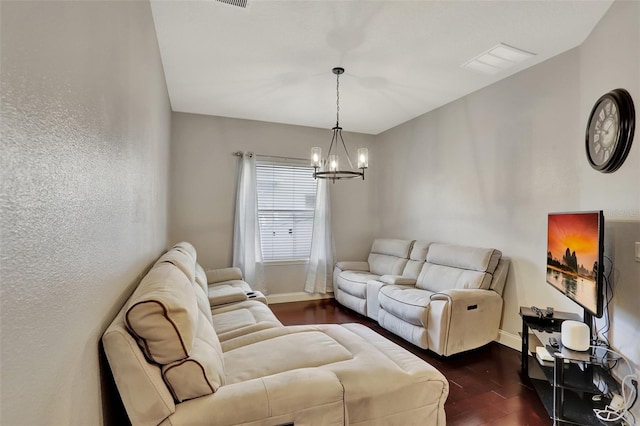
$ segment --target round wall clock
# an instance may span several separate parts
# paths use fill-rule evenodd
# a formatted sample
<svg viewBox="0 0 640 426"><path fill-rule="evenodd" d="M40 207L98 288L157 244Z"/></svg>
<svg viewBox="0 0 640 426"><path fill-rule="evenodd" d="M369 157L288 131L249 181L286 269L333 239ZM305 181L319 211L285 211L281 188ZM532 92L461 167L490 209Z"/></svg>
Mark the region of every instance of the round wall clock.
<svg viewBox="0 0 640 426"><path fill-rule="evenodd" d="M632 98L625 89L615 89L601 96L596 102L590 114L587 124L585 141L587 158L590 164L594 169L604 173L611 173L618 169L623 163L627 156L632 144L635 124L635 112Z"/></svg>

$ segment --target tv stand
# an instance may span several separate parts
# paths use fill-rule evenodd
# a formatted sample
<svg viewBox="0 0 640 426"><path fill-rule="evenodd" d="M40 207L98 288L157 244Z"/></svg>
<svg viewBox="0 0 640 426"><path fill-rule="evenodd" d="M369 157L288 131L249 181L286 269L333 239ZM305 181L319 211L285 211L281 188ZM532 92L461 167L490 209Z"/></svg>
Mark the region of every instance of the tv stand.
<svg viewBox="0 0 640 426"><path fill-rule="evenodd" d="M578 314L555 311L553 317L539 317L530 307L520 307L520 314L522 321L522 343L521 366L523 380L528 380L537 393L555 425L602 425L593 412L593 408L604 408L609 401L604 395L613 390L619 391L619 385L609 373L609 367L617 360L604 349L593 349L583 352L572 351L562 347L560 330L562 322L568 320L583 321ZM545 348L552 355L553 361L542 361L536 357L536 349L539 345ZM558 348L552 347L548 342L553 337L560 343ZM592 399L594 395L599 395L596 402Z"/></svg>

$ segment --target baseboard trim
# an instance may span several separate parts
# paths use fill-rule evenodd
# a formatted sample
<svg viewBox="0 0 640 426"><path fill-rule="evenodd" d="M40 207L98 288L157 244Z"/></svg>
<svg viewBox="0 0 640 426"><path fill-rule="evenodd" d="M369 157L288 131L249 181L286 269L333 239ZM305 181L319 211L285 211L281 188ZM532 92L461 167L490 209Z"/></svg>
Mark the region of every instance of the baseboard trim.
<svg viewBox="0 0 640 426"><path fill-rule="evenodd" d="M333 298L333 293L321 294L317 293L311 294L304 292L292 292L290 293L283 293L268 295L267 300L269 304L274 304L294 302L307 301L327 299Z"/></svg>
<svg viewBox="0 0 640 426"><path fill-rule="evenodd" d="M503 345L511 348L520 352L522 347L522 342L520 336L507 332L503 330L499 330L498 337L495 341Z"/></svg>

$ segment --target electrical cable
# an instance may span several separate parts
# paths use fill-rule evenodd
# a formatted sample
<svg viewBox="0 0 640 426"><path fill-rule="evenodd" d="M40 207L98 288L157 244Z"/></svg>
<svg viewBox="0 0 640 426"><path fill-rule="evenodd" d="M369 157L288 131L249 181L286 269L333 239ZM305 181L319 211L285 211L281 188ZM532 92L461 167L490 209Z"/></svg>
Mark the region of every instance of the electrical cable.
<svg viewBox="0 0 640 426"><path fill-rule="evenodd" d="M613 299L613 292L611 282L611 276L613 272L613 263L612 259L607 256L604 256L604 259L608 260L610 264L610 268L608 274L603 274L603 280L605 284L605 305L604 310L605 324L601 328L597 330L596 335L596 339L601 335L608 348L610 346L607 335L610 329L610 317L609 310L610 304Z"/></svg>
<svg viewBox="0 0 640 426"><path fill-rule="evenodd" d="M630 404L629 409L630 409L634 406L638 399L638 384L637 380L633 380L631 381L634 386L636 390L635 395L635 397L632 403Z"/></svg>
<svg viewBox="0 0 640 426"><path fill-rule="evenodd" d="M619 357L624 360L631 374L624 376L621 382L622 400L622 408L618 407L612 407L608 405L603 409L592 409L598 419L604 422L615 422L623 420L631 426L635 426L635 418L629 410L633 407L638 398L638 376L634 374L631 364L625 356L618 352L609 348L603 348L607 351ZM626 393L625 383L629 380L631 382L631 386L629 386L633 392L633 400ZM597 348L596 346L592 346L593 349Z"/></svg>

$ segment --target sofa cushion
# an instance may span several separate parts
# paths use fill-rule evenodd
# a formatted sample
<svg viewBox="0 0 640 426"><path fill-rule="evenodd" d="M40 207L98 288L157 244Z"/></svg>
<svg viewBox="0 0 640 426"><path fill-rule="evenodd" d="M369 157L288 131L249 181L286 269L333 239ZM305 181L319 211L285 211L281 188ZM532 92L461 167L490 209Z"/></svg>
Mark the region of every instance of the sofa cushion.
<svg viewBox="0 0 640 426"><path fill-rule="evenodd" d="M352 354L336 341L324 333L316 331L309 331L284 335L237 348L224 353L228 384L236 383L300 368L316 367L352 359Z"/></svg>
<svg viewBox="0 0 640 426"><path fill-rule="evenodd" d="M331 324L315 326L321 331L341 345L353 356L352 360L328 364L320 368L333 371L344 385L348 416L348 423L354 425L428 425L445 424L443 408L437 407L434 401L438 399L446 400L448 392L448 383L446 378L432 366L424 362L416 356L361 324L346 324L340 325ZM435 421L438 415L443 421Z"/></svg>
<svg viewBox="0 0 640 426"><path fill-rule="evenodd" d="M156 263L156 264L165 263L170 263L174 265L182 271L191 283L195 281L195 260L187 253L176 249L172 249L160 257Z"/></svg>
<svg viewBox="0 0 640 426"><path fill-rule="evenodd" d="M427 326L428 307L431 301L432 292L426 290L418 289L413 286L391 285L387 285L380 288L379 298L380 306L387 312L409 323L419 326Z"/></svg>
<svg viewBox="0 0 640 426"><path fill-rule="evenodd" d="M370 280L375 280L379 278L379 276L368 272L360 271L342 271L338 277L338 287L345 292L354 296L364 299L366 292L366 283Z"/></svg>
<svg viewBox="0 0 640 426"><path fill-rule="evenodd" d="M221 347L212 325L206 318L204 314L200 314L196 337L189 357L163 366L162 371L163 377L176 402L180 402L213 393L225 383L224 361Z"/></svg>
<svg viewBox="0 0 640 426"><path fill-rule="evenodd" d="M402 258L408 258L411 248L412 248L413 240L392 239L388 239L375 239L371 249L371 253L382 254Z"/></svg>
<svg viewBox="0 0 640 426"><path fill-rule="evenodd" d="M424 262L426 259L428 250L431 243L423 241L415 241L412 247L409 257L410 260Z"/></svg>
<svg viewBox="0 0 640 426"><path fill-rule="evenodd" d="M501 255L500 251L493 249L476 248L435 243L430 246L427 256L427 261L423 267L417 281L416 287L436 292L452 289L489 289L493 278L492 274L495 270Z"/></svg>
<svg viewBox="0 0 640 426"><path fill-rule="evenodd" d="M244 335L256 332L264 329L282 326L271 310L262 302L254 300L248 300L246 301L214 308L212 309L214 329L221 342Z"/></svg>
<svg viewBox="0 0 640 426"><path fill-rule="evenodd" d="M454 245L433 243L429 249L426 260L429 263L482 272L486 272L492 274L495 270L502 255L500 251L495 249L479 248Z"/></svg>
<svg viewBox="0 0 640 426"><path fill-rule="evenodd" d="M208 286L206 273L200 264L196 263L195 266L195 282L202 288L205 293L205 295L208 291Z"/></svg>
<svg viewBox="0 0 640 426"><path fill-rule="evenodd" d="M435 265L430 263L425 263L416 284L416 287L434 292L439 292L451 289L489 289L492 277L491 274L475 271L439 265Z"/></svg>
<svg viewBox="0 0 640 426"><path fill-rule="evenodd" d="M214 326L217 333L222 334L237 329L252 325L256 323L256 319L248 309L239 309L223 313L220 313L213 316L214 320Z"/></svg>
<svg viewBox="0 0 640 426"><path fill-rule="evenodd" d="M199 311L205 316L209 323L213 325L213 322L211 308L207 296L202 289L197 283L193 282L192 284L194 288L195 293L198 307Z"/></svg>
<svg viewBox="0 0 640 426"><path fill-rule="evenodd" d="M175 244L172 249L188 254L193 260L194 264L197 260L197 253L195 248L191 243L187 242L181 242L176 244Z"/></svg>
<svg viewBox="0 0 640 426"><path fill-rule="evenodd" d="M368 257L368 262L370 266L370 273L380 276L383 275L401 275L408 261L406 258L400 258L393 256L381 254L370 253Z"/></svg>
<svg viewBox="0 0 640 426"><path fill-rule="evenodd" d="M415 241L410 252L409 259L406 264L402 273L402 276L412 278L416 280L419 275L423 265L424 265L428 249L430 243L421 241Z"/></svg>
<svg viewBox="0 0 640 426"><path fill-rule="evenodd" d="M127 304L125 319L128 328L136 338L146 356L157 363L165 364L179 360L187 357L193 346L199 311L195 294L195 288L182 271L172 264L168 263L160 263L153 267L143 279Z"/></svg>

